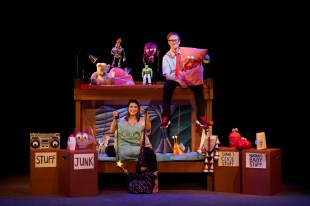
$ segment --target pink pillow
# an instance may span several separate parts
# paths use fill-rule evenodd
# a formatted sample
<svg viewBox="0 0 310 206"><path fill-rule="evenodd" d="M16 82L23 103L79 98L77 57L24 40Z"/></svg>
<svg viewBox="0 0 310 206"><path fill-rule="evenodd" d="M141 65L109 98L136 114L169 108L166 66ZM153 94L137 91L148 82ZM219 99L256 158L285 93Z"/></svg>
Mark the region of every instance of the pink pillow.
<svg viewBox="0 0 310 206"><path fill-rule="evenodd" d="M113 68L109 71L109 73L110 75L116 77L120 77L125 75L125 71L124 70L120 68L115 67ZM113 74L115 75L112 75Z"/></svg>
<svg viewBox="0 0 310 206"><path fill-rule="evenodd" d="M208 51L208 49L203 49L187 47L180 47L181 55L181 59L183 63L183 69L186 70L190 70L196 67L200 64L201 64L204 59L204 58Z"/></svg>
<svg viewBox="0 0 310 206"><path fill-rule="evenodd" d="M117 85L135 85L135 84L131 75L125 75L127 76L119 77L115 77L115 81L114 84Z"/></svg>
<svg viewBox="0 0 310 206"><path fill-rule="evenodd" d="M126 75L126 73L123 69L115 67L110 70L109 74L115 78L114 85L135 85L134 80L133 82L133 77L129 74Z"/></svg>

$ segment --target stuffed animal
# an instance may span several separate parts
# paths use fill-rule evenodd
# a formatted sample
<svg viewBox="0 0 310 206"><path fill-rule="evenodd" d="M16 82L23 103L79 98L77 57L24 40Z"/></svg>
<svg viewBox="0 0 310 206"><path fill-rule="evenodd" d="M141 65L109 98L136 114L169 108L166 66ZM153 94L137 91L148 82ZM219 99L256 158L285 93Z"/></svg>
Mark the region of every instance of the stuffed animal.
<svg viewBox="0 0 310 206"><path fill-rule="evenodd" d="M108 146L108 142L110 138L110 137L109 135L105 135L105 136L99 139L98 152L98 154L104 154L105 152L105 150Z"/></svg>
<svg viewBox="0 0 310 206"><path fill-rule="evenodd" d="M178 137L176 136L172 136L172 138L174 142L173 149L173 153L176 155L180 155L184 154L184 150L182 151L179 144L178 143ZM182 143L183 147L184 147L184 146Z"/></svg>
<svg viewBox="0 0 310 206"><path fill-rule="evenodd" d="M120 68L114 67L110 70L109 74L115 78L114 85L135 85L132 75L131 75L128 73L132 70L130 68L126 68L122 69Z"/></svg>
<svg viewBox="0 0 310 206"><path fill-rule="evenodd" d="M94 143L95 141L94 137L88 133L88 129L87 128L83 131L78 131L75 127L74 132L74 136L76 140L76 143L78 147L78 149L88 149L88 146Z"/></svg>
<svg viewBox="0 0 310 206"><path fill-rule="evenodd" d="M74 134L71 134L68 139L67 142L67 150L74 151L74 150L78 150L78 148L76 144L76 140Z"/></svg>
<svg viewBox="0 0 310 206"><path fill-rule="evenodd" d="M97 71L92 74L90 78L90 84L93 85L111 85L113 84L115 79L108 73L110 68L110 65L105 63L96 63Z"/></svg>

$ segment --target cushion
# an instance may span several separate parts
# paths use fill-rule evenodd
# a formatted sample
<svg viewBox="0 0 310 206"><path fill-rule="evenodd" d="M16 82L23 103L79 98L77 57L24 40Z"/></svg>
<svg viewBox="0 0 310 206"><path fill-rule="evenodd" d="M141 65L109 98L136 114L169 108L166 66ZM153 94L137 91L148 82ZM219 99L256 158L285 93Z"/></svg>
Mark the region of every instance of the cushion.
<svg viewBox="0 0 310 206"><path fill-rule="evenodd" d="M110 75L115 78L114 85L135 85L133 78L129 73L127 70L127 72L124 70L123 69L114 67L110 70L109 75Z"/></svg>
<svg viewBox="0 0 310 206"><path fill-rule="evenodd" d="M115 67L111 69L109 73L112 77L120 77L125 75L125 71L124 70L120 68Z"/></svg>
<svg viewBox="0 0 310 206"><path fill-rule="evenodd" d="M208 49L204 49L187 47L180 47L181 55L181 59L183 63L183 69L186 70L190 70L196 67L200 64L201 64L204 59L204 58L208 51Z"/></svg>

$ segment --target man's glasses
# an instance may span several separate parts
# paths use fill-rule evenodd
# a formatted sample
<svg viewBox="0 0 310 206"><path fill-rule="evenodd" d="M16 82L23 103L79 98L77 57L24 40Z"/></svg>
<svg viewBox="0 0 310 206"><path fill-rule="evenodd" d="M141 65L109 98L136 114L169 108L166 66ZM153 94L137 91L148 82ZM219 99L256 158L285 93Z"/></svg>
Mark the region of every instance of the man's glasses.
<svg viewBox="0 0 310 206"><path fill-rule="evenodd" d="M179 39L172 39L168 40L169 43L173 42L174 43L179 41Z"/></svg>

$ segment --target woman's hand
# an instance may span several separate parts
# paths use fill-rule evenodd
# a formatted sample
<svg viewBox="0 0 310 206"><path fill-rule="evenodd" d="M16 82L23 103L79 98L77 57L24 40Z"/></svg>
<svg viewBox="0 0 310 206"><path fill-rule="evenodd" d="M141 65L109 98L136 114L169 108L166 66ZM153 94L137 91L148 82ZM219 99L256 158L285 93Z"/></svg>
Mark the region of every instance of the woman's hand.
<svg viewBox="0 0 310 206"><path fill-rule="evenodd" d="M140 110L143 114L145 117L147 114L147 109L141 108Z"/></svg>
<svg viewBox="0 0 310 206"><path fill-rule="evenodd" d="M118 119L119 117L118 111L114 111L113 115L114 119Z"/></svg>

